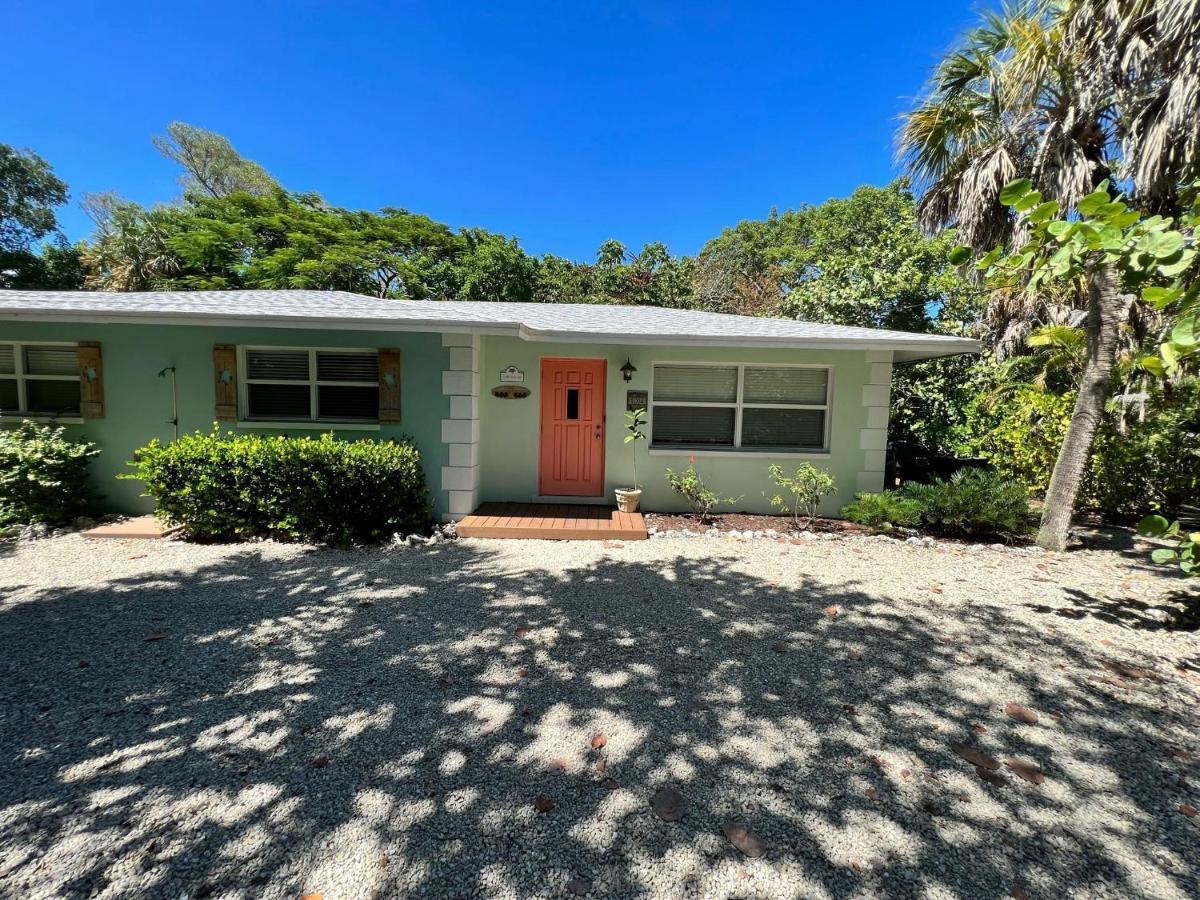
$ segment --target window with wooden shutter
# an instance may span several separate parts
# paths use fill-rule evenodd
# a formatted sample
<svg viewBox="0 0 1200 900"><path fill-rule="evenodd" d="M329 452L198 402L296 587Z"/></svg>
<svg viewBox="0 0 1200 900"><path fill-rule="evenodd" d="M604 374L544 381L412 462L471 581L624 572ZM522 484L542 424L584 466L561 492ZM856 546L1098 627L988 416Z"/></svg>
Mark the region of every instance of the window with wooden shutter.
<svg viewBox="0 0 1200 900"><path fill-rule="evenodd" d="M727 365L663 364L654 366L651 402L651 440L653 446L686 449L824 451L827 447L830 372L828 367Z"/></svg>
<svg viewBox="0 0 1200 900"><path fill-rule="evenodd" d="M80 347L74 343L0 343L0 414L56 418L71 418L81 416L81 388ZM96 350L98 362L98 344Z"/></svg>

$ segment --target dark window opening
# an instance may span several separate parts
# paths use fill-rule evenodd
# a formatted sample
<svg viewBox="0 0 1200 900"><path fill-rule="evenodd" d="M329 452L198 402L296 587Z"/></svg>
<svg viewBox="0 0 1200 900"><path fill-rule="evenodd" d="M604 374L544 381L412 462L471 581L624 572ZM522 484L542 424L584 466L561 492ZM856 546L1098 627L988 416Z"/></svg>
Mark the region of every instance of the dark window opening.
<svg viewBox="0 0 1200 900"><path fill-rule="evenodd" d="M579 388L567 388L566 420L579 420Z"/></svg>

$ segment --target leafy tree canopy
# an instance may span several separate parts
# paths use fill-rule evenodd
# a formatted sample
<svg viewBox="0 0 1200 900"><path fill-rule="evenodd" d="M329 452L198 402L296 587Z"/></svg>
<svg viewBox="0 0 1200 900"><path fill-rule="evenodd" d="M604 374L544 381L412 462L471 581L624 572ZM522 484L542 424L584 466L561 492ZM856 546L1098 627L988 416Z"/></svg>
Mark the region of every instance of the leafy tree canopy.
<svg viewBox="0 0 1200 900"><path fill-rule="evenodd" d="M164 156L180 165L184 171L180 178L185 198L222 197L241 192L257 195L276 191L280 187L261 165L241 156L225 136L185 123L176 121L167 125L167 135L155 135L152 140L154 145Z"/></svg>
<svg viewBox="0 0 1200 900"><path fill-rule="evenodd" d="M67 186L53 172L49 164L41 157L29 150L18 150L6 144L0 144L0 251L26 251L33 242L53 232L57 226L54 208L67 202Z"/></svg>
<svg viewBox="0 0 1200 900"><path fill-rule="evenodd" d="M955 244L948 232L928 239L918 226L914 199L904 179L883 188L862 186L849 197L772 215L765 220L745 221L710 241L700 253L700 297L707 305L733 312L782 315L813 321L917 331L935 330L939 315L948 307L958 311L970 291L949 258Z"/></svg>

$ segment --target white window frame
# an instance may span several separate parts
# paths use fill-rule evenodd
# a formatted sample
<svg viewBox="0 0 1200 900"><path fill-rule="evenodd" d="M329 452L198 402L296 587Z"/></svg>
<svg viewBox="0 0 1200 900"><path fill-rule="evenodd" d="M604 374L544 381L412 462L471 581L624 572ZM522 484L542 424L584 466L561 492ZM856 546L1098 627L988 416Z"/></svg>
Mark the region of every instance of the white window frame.
<svg viewBox="0 0 1200 900"><path fill-rule="evenodd" d="M18 409L11 411L0 409L0 414L6 422L21 419L40 419L69 424L80 424L84 421L81 414L57 415L49 413L28 411L28 396L27 385L29 380L40 381L69 381L79 384L80 378L79 374L69 375L30 375L25 372L24 352L27 347L64 347L78 350L78 342L48 341L0 341L1 344L13 347L14 359L14 374L0 374L0 379L16 381L18 394ZM82 392L79 404L82 404Z"/></svg>
<svg viewBox="0 0 1200 900"><path fill-rule="evenodd" d="M238 428L281 428L334 430L380 430L378 411L374 420L350 419L318 419L320 386L373 387L378 391L379 381L327 381L318 378L317 353L344 353L378 357L379 349L358 347L317 347L262 345L237 345L238 397L239 409ZM307 385L309 389L309 419L278 419L250 418L248 385L252 384ZM249 351L282 352L304 352L308 354L308 380L249 378L248 355Z"/></svg>
<svg viewBox="0 0 1200 900"><path fill-rule="evenodd" d="M808 458L829 458L834 386L833 366L816 364L748 363L671 360L651 362L651 386L648 399L649 453L655 455L745 456L750 455ZM822 447L742 447L743 410L748 408L815 410L825 411ZM688 446L656 444L654 438L654 410L655 406L713 408L735 409L733 446L707 445ZM827 372L825 404L773 404L744 402L744 377L746 368L791 368L820 369ZM705 367L737 369L737 393L734 402L668 401L656 402L654 393L656 372L659 367Z"/></svg>

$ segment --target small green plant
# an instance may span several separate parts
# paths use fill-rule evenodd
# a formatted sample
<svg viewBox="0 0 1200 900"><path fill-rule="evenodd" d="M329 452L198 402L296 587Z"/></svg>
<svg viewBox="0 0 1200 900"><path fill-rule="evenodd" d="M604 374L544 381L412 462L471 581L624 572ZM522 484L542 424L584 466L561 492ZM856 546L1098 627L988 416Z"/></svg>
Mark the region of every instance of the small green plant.
<svg viewBox="0 0 1200 900"><path fill-rule="evenodd" d="M820 499L836 491L836 481L833 476L807 462L802 462L790 476L777 464L770 465L768 471L770 478L781 491L770 498L772 504L783 513L791 516L794 524L802 529L808 529L817 515Z"/></svg>
<svg viewBox="0 0 1200 900"><path fill-rule="evenodd" d="M897 526L909 527L917 525L921 518L921 504L917 501L903 496L897 491L888 490L881 493L870 493L864 492L856 494L853 501L842 508L842 514L847 520L881 532L891 531Z"/></svg>
<svg viewBox="0 0 1200 900"><path fill-rule="evenodd" d="M902 496L919 504L922 524L936 531L967 536L996 535L1022 535L1028 533L1034 521L1025 488L993 471L984 469L961 469L948 481L938 479L928 484L908 483L901 490Z"/></svg>
<svg viewBox="0 0 1200 900"><path fill-rule="evenodd" d="M147 494L156 501L156 512L162 519L183 525L191 536L204 539L245 539L261 537L323 541L334 543L371 543L386 540L394 534L422 531L430 525L431 506L419 452L412 443L374 440L342 441L327 433L317 438L222 434L215 430L208 434L197 432L164 445L156 440L135 451L130 477L144 482Z"/></svg>
<svg viewBox="0 0 1200 900"><path fill-rule="evenodd" d="M54 525L62 524L85 513L91 499L88 477L89 461L101 452L91 443L67 439L64 428L25 420L17 428L0 430L0 525L39 523Z"/></svg>
<svg viewBox="0 0 1200 900"><path fill-rule="evenodd" d="M679 474L669 468L666 471L666 478L672 490L683 497L695 514L704 522L708 521L714 508L721 503L734 503L740 498L722 497L706 485L696 470L693 457L689 457L689 467Z"/></svg>
<svg viewBox="0 0 1200 900"><path fill-rule="evenodd" d="M623 443L628 444L646 440L644 429L646 422L646 408L633 409L625 412L626 424L626 433ZM634 491L639 488L637 473L637 449L635 445L632 449L634 478L633 483Z"/></svg>
<svg viewBox="0 0 1200 900"><path fill-rule="evenodd" d="M1157 548L1152 551L1151 557L1155 563L1176 565L1184 574L1191 577L1200 577L1200 509L1188 508L1192 515L1185 523L1178 520L1172 522L1160 515L1147 516L1138 525L1137 530L1141 535L1165 539L1175 544L1174 548ZM1185 524L1194 526L1199 530L1191 531L1185 530Z"/></svg>

